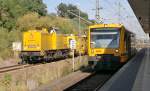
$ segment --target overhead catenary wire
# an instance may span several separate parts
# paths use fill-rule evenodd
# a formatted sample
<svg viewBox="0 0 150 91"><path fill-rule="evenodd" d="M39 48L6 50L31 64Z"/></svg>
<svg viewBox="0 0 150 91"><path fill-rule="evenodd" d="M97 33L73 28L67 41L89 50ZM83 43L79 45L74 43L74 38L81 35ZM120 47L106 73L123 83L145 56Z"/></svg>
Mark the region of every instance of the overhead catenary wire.
<svg viewBox="0 0 150 91"><path fill-rule="evenodd" d="M107 2L107 5L109 5L108 7L110 7L109 10L111 10L113 14L115 12L116 13L116 16L119 13L114 11L114 10L118 10L118 7L116 7L118 5L114 6L114 4L118 4L115 1L113 5L112 2L109 1L109 0L105 0L105 4ZM122 5L122 2L120 2L120 14L124 13L124 16L126 14L127 17L129 15L129 12L127 11L126 12L124 10L121 9L125 9L126 10L126 8ZM112 5L110 6L110 5ZM122 15L121 16L122 17ZM120 1L120 0L119 0ZM124 12L125 12L125 13Z"/></svg>
<svg viewBox="0 0 150 91"><path fill-rule="evenodd" d="M114 2L115 4L112 4L112 2L109 1L109 0L105 0L104 4L105 3L105 5L103 6L104 9L104 6L106 7L106 4L108 8L107 8L107 10L105 10L103 9L104 11L103 11L103 14L105 11L106 13L110 13L111 15L113 15L113 19L104 19L104 20L115 20L116 19L117 20L118 17L118 12L115 12L114 10L117 10L118 8L117 6L113 6L118 3ZM120 6L122 7L120 8L120 14L119 14L120 19L122 23L128 20L130 20L128 18L131 18L132 17L133 18L134 16L130 14L129 10L127 11L127 9L123 6L124 4L122 5L122 3L124 3L124 2L122 2L120 3L121 5ZM112 5L110 6L110 4ZM106 11L107 11L107 12ZM110 12L109 12L110 11ZM105 15L106 16L106 15ZM109 16L109 15L108 15ZM116 17L116 18L115 17ZM115 18L115 19L114 18Z"/></svg>

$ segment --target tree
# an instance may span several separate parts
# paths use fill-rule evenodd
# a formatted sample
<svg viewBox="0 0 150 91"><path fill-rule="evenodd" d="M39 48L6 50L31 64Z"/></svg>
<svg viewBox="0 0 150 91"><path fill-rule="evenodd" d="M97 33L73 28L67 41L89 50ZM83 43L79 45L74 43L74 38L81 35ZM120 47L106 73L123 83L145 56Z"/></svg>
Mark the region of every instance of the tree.
<svg viewBox="0 0 150 91"><path fill-rule="evenodd" d="M77 15L79 15L79 11L80 12L80 16L86 19L88 19L88 17L87 13L85 13L77 8L77 6L70 4L69 5L62 3L60 3L57 7L57 14L61 17L67 17L71 19L75 18L76 16L70 13L69 14L69 9L71 13L72 12Z"/></svg>
<svg viewBox="0 0 150 91"><path fill-rule="evenodd" d="M29 12L37 12L39 15L44 16L47 14L46 7L46 5L41 1L43 0L0 0L0 27L3 27L8 29L9 31L13 29L14 28L15 28L17 18L24 15L25 14Z"/></svg>
<svg viewBox="0 0 150 91"><path fill-rule="evenodd" d="M66 4L62 3L60 3L57 7L58 11L57 9L57 14L62 17L67 17L68 13L67 15L68 6Z"/></svg>
<svg viewBox="0 0 150 91"><path fill-rule="evenodd" d="M68 5L68 10L69 10L74 13L74 14L79 15L79 12L81 12L77 7L71 4ZM73 19L73 18L77 17L76 16L68 12L68 14L69 18Z"/></svg>

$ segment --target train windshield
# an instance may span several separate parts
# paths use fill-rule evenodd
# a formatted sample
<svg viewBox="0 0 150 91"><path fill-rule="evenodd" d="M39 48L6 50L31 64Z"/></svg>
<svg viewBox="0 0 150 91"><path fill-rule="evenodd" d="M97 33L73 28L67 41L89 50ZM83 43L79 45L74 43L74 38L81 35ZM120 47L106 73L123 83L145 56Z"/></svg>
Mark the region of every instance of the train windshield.
<svg viewBox="0 0 150 91"><path fill-rule="evenodd" d="M97 29L91 29L91 47L94 48L118 48L119 46L119 38L120 34L118 30L120 30L115 28L116 29L109 29L111 28L105 29L101 29L95 28Z"/></svg>

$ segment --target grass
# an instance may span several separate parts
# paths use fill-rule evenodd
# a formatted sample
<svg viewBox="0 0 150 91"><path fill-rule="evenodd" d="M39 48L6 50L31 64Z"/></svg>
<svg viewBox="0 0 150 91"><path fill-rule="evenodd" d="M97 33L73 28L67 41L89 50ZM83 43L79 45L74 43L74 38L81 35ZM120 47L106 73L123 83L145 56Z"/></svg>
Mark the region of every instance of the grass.
<svg viewBox="0 0 150 91"><path fill-rule="evenodd" d="M5 91L3 90L8 91L6 90L10 89L11 81L12 83L12 78L10 74L5 74L3 78L0 82L0 91Z"/></svg>

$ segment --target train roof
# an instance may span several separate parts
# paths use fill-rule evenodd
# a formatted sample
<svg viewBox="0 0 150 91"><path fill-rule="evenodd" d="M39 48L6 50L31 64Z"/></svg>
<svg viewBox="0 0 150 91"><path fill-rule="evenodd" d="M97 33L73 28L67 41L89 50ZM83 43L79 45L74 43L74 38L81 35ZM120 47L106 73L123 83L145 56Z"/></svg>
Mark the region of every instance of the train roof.
<svg viewBox="0 0 150 91"><path fill-rule="evenodd" d="M110 27L115 28L119 28L124 26L121 24L93 24L95 25L90 25L89 28L93 28L102 27L109 27L112 28Z"/></svg>
<svg viewBox="0 0 150 91"><path fill-rule="evenodd" d="M98 24L90 25L89 28L99 28L97 27L101 28L99 27L106 28L104 27L108 28L106 27L113 28L121 28L121 27L125 28L126 31L130 33L134 34L134 33L126 29L124 25L122 24L115 23L113 24Z"/></svg>

